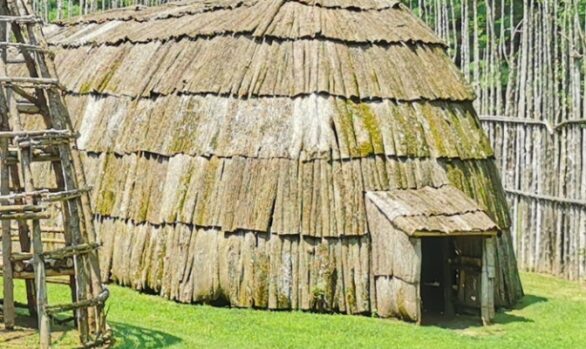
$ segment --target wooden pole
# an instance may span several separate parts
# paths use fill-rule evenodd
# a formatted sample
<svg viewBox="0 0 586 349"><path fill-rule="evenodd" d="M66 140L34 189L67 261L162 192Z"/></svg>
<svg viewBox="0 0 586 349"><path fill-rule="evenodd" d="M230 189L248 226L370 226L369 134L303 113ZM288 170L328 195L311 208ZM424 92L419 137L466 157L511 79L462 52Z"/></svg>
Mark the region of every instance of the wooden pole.
<svg viewBox="0 0 586 349"><path fill-rule="evenodd" d="M3 287L3 308L5 328L9 330L14 329L15 317L14 300L13 291L14 287L13 280L13 273L11 260L12 248L10 220L2 220L2 245L3 267L4 278ZM7 195L9 192L9 167L7 159L8 157L8 140L3 138L0 142L0 167L0 190L2 195ZM8 106L9 90L0 86L1 129L4 130L9 130L9 120L10 111ZM0 25L0 37L4 40L8 40L9 34L7 23L3 22ZM2 61L5 69L7 59L7 53L5 49L2 53Z"/></svg>
<svg viewBox="0 0 586 349"><path fill-rule="evenodd" d="M35 274L35 282L37 293L37 302L38 324L40 336L40 347L43 349L50 347L50 320L45 308L47 301L45 266L43 258L43 248L41 236L41 226L39 220L36 219L31 222L33 227L32 234L33 260L33 266ZM33 191L34 187L31 166L32 149L30 147L25 149L19 148L19 156L21 160L25 189L27 191ZM36 204L36 199L29 197L27 200L30 205Z"/></svg>
<svg viewBox="0 0 586 349"><path fill-rule="evenodd" d="M2 220L2 248L4 281L3 282L3 309L5 328L9 330L14 329L15 315L13 291L14 288L13 281L11 256L12 254L11 227L11 220ZM1 172L0 176L1 192L4 195L9 193L9 171L7 162L8 148L8 140L4 139L0 140ZM5 113L2 117L2 126L5 127Z"/></svg>

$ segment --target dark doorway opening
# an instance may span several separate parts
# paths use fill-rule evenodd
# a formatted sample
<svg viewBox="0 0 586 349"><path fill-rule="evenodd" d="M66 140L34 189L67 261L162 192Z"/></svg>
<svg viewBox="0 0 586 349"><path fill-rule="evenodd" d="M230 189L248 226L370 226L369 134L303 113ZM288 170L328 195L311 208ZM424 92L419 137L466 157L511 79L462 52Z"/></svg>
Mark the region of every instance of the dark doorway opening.
<svg viewBox="0 0 586 349"><path fill-rule="evenodd" d="M450 265L450 261L454 253L454 246L451 238L443 237L428 237L422 238L421 245L422 262L421 267L421 281L420 286L422 322L432 321L438 317L452 317L454 314L453 296L457 287L454 283L456 271Z"/></svg>

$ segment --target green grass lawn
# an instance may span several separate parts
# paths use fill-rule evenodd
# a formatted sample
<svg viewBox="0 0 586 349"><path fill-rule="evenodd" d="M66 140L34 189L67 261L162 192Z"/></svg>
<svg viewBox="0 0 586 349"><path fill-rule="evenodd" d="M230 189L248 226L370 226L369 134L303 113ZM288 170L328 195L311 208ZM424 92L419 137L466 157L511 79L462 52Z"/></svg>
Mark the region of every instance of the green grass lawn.
<svg viewBox="0 0 586 349"><path fill-rule="evenodd" d="M439 326L418 326L397 321L358 316L334 315L322 315L299 312L274 312L221 308L206 306L178 304L155 296L140 294L132 290L110 285L111 295L108 317L116 339L115 348L385 348L487 348L512 349L529 348L586 348L586 286L580 284L540 275L524 273L522 278L526 296L516 309L498 313L494 325L485 328L462 318ZM54 336L55 348L70 347L77 340L75 331L68 331ZM68 296L65 286L51 285L50 299L53 303L66 301ZM22 283L17 283L17 300L24 302L24 288ZM34 335L26 340L33 348L37 342ZM0 348L10 347L10 342L0 342Z"/></svg>

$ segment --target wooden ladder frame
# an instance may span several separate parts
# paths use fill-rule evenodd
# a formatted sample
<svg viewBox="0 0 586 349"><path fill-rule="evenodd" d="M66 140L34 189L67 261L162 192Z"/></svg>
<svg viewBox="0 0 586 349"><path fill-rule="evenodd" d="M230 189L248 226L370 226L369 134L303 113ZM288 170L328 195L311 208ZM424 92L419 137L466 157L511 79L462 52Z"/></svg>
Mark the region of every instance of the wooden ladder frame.
<svg viewBox="0 0 586 349"><path fill-rule="evenodd" d="M27 281L27 299L31 313L37 312L41 348L50 348L50 317L56 313L73 310L82 343L87 346L102 343L110 338L105 319L104 305L109 294L108 290L101 284L99 262L97 251L99 247L93 225L93 216L80 155L75 144L76 136L64 100L51 55L41 30L41 21L32 13L24 0L0 0L0 50L1 54L0 85L0 219L2 223L2 242L4 289L4 322L7 329L14 328L15 313L13 291L14 266L33 265L34 283ZM69 274L73 303L49 306L47 300L47 263L54 265L73 264L74 275ZM48 218L45 207L52 202L60 202L64 226L65 248L51 251L43 251L41 220ZM51 162L57 185L56 192L36 188L31 164L36 161ZM21 114L41 114L46 130L27 130ZM11 220L17 220L22 253L12 253ZM9 65L14 63L24 65L28 77L11 77ZM8 54L9 49L17 50L23 56L22 60L10 61ZM19 105L16 95L27 100L26 106Z"/></svg>

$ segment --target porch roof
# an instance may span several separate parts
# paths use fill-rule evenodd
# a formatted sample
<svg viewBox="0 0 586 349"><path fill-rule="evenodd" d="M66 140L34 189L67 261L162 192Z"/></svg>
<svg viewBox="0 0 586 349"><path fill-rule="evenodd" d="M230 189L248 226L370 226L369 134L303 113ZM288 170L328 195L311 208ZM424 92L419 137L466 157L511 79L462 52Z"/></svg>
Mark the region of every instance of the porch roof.
<svg viewBox="0 0 586 349"><path fill-rule="evenodd" d="M366 198L372 202L389 220L394 226L408 235L413 237L438 236L494 236L500 232L500 228L477 203L461 191L449 184L438 188L426 187L415 189L383 191L366 193Z"/></svg>

